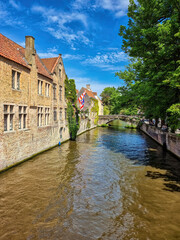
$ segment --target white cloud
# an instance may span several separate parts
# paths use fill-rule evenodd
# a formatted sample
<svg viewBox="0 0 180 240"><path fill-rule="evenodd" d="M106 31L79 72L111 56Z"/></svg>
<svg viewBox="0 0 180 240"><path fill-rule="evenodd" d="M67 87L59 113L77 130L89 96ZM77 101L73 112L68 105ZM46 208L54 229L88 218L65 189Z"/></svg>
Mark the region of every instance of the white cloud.
<svg viewBox="0 0 180 240"><path fill-rule="evenodd" d="M58 49L54 46L53 48L48 48L48 52L57 53Z"/></svg>
<svg viewBox="0 0 180 240"><path fill-rule="evenodd" d="M85 28L85 30L88 26L87 16L85 14L78 12L65 12L52 8L48 8L38 5L34 5L31 9L32 13L42 14L40 15L44 18L43 23L45 26L45 30L47 31L53 36L57 39L60 39L66 42L70 45L73 50L76 50L75 45L77 41L82 43L86 45L91 45L91 43L89 39L85 36L85 31L81 29ZM76 32L73 28L70 27L70 23L74 23L72 22L78 22L77 28Z"/></svg>
<svg viewBox="0 0 180 240"><path fill-rule="evenodd" d="M103 8L109 10L116 11L123 10L127 10L129 2L129 0L97 0L97 1L101 6Z"/></svg>
<svg viewBox="0 0 180 240"><path fill-rule="evenodd" d="M21 26L19 25L23 26L22 20L21 22L18 18L19 17L14 17L10 12L8 8L8 6L1 2L0 3L0 25L3 26Z"/></svg>
<svg viewBox="0 0 180 240"><path fill-rule="evenodd" d="M112 63L110 64L117 63L127 61L127 57L125 53L123 52L119 52L115 51L117 52L108 52L104 54L99 53L94 57L89 57L82 63L86 64L90 64L94 65L99 64L108 64Z"/></svg>
<svg viewBox="0 0 180 240"><path fill-rule="evenodd" d="M48 47L47 52L41 52L37 54L42 58L49 58L58 57L58 50L55 46L51 48L49 48Z"/></svg>
<svg viewBox="0 0 180 240"><path fill-rule="evenodd" d="M114 12L116 17L121 17L125 15L126 15L127 9L128 9L129 1L130 0L96 0L96 2L97 6L98 6L106 10L108 10L112 12Z"/></svg>
<svg viewBox="0 0 180 240"><path fill-rule="evenodd" d="M85 57L82 55L78 55L80 54L75 55L69 54L63 54L62 57L63 59L74 60L81 60Z"/></svg>
<svg viewBox="0 0 180 240"><path fill-rule="evenodd" d="M114 16L118 18L126 15L128 7L129 1L130 0L76 0L71 4L72 8L80 10L85 9L93 10L98 9L103 9L111 12L115 15Z"/></svg>
<svg viewBox="0 0 180 240"><path fill-rule="evenodd" d="M16 43L23 47L25 47L25 42L24 41L22 42L18 42Z"/></svg>
<svg viewBox="0 0 180 240"><path fill-rule="evenodd" d="M89 57L85 60L82 63L86 65L92 65L102 69L104 71L116 71L120 70L120 66L117 65L118 63L123 62L128 60L126 54L123 52L119 52L116 51L112 52L108 52L104 54L99 53L94 57Z"/></svg>
<svg viewBox="0 0 180 240"><path fill-rule="evenodd" d="M23 8L21 4L20 3L20 2L13 0L9 0L9 4L17 10L22 10Z"/></svg>
<svg viewBox="0 0 180 240"><path fill-rule="evenodd" d="M48 53L39 53L37 54L41 57L39 58L49 58L58 57L58 55L54 53L50 52L46 52Z"/></svg>

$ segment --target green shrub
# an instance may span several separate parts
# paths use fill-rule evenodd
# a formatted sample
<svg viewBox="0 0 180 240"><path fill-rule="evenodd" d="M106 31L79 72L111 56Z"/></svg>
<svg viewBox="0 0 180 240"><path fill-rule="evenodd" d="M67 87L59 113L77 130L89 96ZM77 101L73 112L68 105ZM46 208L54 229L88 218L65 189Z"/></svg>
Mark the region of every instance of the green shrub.
<svg viewBox="0 0 180 240"><path fill-rule="evenodd" d="M167 117L168 124L171 129L171 133L172 131L173 133L177 130L176 129L180 128L180 103L176 103L178 104L174 104L167 110L167 114L168 118Z"/></svg>

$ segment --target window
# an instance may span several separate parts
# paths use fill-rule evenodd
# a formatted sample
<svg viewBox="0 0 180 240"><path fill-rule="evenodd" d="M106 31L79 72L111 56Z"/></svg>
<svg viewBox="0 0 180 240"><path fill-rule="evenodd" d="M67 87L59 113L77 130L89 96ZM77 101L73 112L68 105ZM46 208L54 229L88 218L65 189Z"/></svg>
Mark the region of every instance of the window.
<svg viewBox="0 0 180 240"><path fill-rule="evenodd" d="M61 69L59 69L59 77L61 80Z"/></svg>
<svg viewBox="0 0 180 240"><path fill-rule="evenodd" d="M67 120L67 109L65 107L65 120Z"/></svg>
<svg viewBox="0 0 180 240"><path fill-rule="evenodd" d="M62 138L63 128L62 126L60 129L60 138Z"/></svg>
<svg viewBox="0 0 180 240"><path fill-rule="evenodd" d="M20 73L16 71L12 70L12 88L18 90L20 90Z"/></svg>
<svg viewBox="0 0 180 240"><path fill-rule="evenodd" d="M53 84L53 99L56 99L56 88L57 88L56 84Z"/></svg>
<svg viewBox="0 0 180 240"><path fill-rule="evenodd" d="M43 112L43 107L38 107L38 126L42 126Z"/></svg>
<svg viewBox="0 0 180 240"><path fill-rule="evenodd" d="M50 84L46 83L45 86L45 94L48 98L49 96L49 94Z"/></svg>
<svg viewBox="0 0 180 240"><path fill-rule="evenodd" d="M59 86L59 99L62 100L62 86Z"/></svg>
<svg viewBox="0 0 180 240"><path fill-rule="evenodd" d="M49 125L50 112L50 108L45 108L45 125Z"/></svg>
<svg viewBox="0 0 180 240"><path fill-rule="evenodd" d="M62 108L60 108L59 116L59 120L62 120Z"/></svg>
<svg viewBox="0 0 180 240"><path fill-rule="evenodd" d="M19 106L19 129L25 129L27 126L27 122L26 124L27 120L27 107L25 106Z"/></svg>
<svg viewBox="0 0 180 240"><path fill-rule="evenodd" d="M39 80L38 81L38 94L41 95L42 95L43 81Z"/></svg>
<svg viewBox="0 0 180 240"><path fill-rule="evenodd" d="M13 129L14 112L14 105L4 105L4 131L12 131Z"/></svg>
<svg viewBox="0 0 180 240"><path fill-rule="evenodd" d="M54 121L57 121L57 108L54 108Z"/></svg>

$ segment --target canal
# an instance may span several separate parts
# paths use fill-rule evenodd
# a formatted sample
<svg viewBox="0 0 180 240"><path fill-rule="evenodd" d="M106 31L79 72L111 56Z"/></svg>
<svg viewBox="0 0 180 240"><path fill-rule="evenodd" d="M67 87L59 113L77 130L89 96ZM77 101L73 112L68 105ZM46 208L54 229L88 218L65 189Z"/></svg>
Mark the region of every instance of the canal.
<svg viewBox="0 0 180 240"><path fill-rule="evenodd" d="M180 161L167 152L163 152L161 147L144 134L135 130L119 129L115 128L97 128L80 135L76 142L70 141L65 143L61 146L48 151L0 175L0 240L176 240L180 239Z"/></svg>

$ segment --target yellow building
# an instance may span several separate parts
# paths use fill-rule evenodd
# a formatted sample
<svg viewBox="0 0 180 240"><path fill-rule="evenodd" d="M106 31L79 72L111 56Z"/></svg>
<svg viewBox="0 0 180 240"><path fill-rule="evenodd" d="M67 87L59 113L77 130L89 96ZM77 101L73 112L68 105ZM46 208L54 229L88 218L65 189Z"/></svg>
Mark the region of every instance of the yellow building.
<svg viewBox="0 0 180 240"><path fill-rule="evenodd" d="M1 85L0 90L0 170L4 169L21 161L37 153L55 145L59 142L69 138L67 123L65 120L66 105L65 98L64 81L66 76L62 59L60 54L58 58L44 59L40 59L36 52L34 45L34 38L30 36L26 36L26 44L24 48L4 36L5 35L0 34L0 81Z"/></svg>

